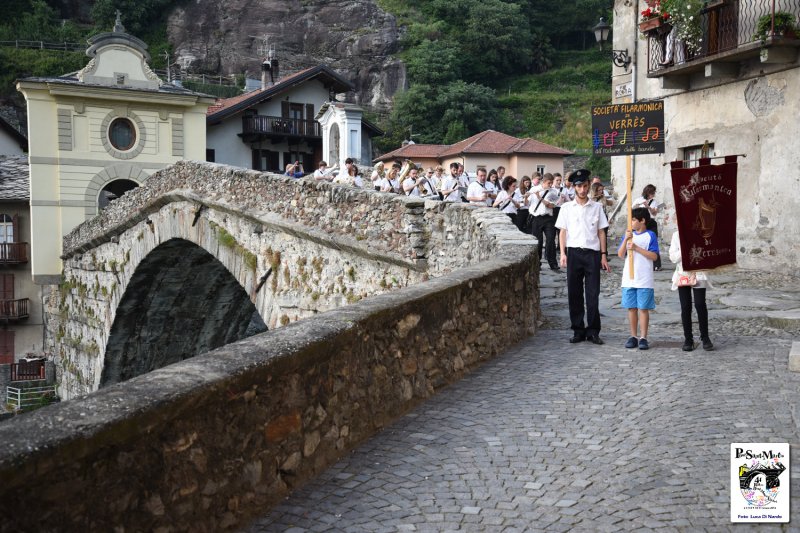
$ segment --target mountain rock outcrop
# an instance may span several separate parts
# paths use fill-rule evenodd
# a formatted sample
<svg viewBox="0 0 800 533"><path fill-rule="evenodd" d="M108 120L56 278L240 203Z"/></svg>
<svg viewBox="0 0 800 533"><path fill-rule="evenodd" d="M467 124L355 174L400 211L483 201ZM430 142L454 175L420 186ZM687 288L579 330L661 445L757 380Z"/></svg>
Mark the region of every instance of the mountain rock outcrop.
<svg viewBox="0 0 800 533"><path fill-rule="evenodd" d="M390 55L398 51L401 31L394 16L380 9L373 0L198 0L181 4L169 17L168 36L176 51L178 64L189 64L191 69L224 74L246 74L252 78L260 78L260 67L265 55L264 42L273 47L280 66L280 77L324 62L352 83L356 89L347 99L381 113L390 108L392 96L406 85L405 64Z"/></svg>

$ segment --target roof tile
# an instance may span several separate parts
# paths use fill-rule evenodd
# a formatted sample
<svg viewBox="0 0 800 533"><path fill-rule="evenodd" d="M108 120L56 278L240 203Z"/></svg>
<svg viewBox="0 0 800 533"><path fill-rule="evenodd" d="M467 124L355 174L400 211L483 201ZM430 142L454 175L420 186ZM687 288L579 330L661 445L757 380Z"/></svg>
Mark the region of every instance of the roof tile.
<svg viewBox="0 0 800 533"><path fill-rule="evenodd" d="M27 201L30 197L28 156L24 155L22 156L0 156L0 200L18 200Z"/></svg>
<svg viewBox="0 0 800 533"><path fill-rule="evenodd" d="M476 154L507 154L518 153L541 154L572 155L572 152L529 138L519 138L492 130L486 130L468 138L451 145L419 144L409 144L379 157L375 161L384 161L397 158L432 157L441 158L455 155L471 153Z"/></svg>

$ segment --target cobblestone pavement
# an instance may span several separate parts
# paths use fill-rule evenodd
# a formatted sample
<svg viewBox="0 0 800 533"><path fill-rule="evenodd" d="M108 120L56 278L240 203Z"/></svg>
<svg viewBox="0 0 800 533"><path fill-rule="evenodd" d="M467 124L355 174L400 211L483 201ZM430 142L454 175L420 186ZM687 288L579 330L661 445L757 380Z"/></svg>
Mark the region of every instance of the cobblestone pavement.
<svg viewBox="0 0 800 533"><path fill-rule="evenodd" d="M365 443L249 527L251 532L304 531L388 532L399 531L616 531L660 529L666 531L731 531L728 452L731 442L789 442L792 446L792 524L778 526L736 524L735 530L800 531L800 374L787 372L788 351L796 332L800 293L798 279L742 271L715 276L716 291L709 293L712 337L718 349L683 353L677 295L667 289L670 272L657 273L659 309L652 316L650 351L626 350L627 325L618 304L620 263L615 261L615 272L603 279L603 346L569 344L564 274L542 273L544 324L539 333L443 391Z"/></svg>

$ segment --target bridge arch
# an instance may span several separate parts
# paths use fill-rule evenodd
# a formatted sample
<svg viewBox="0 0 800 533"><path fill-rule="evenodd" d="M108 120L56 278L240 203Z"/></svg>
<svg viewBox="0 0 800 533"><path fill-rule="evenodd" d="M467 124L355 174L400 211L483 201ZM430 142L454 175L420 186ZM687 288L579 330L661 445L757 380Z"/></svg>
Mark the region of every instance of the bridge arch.
<svg viewBox="0 0 800 533"><path fill-rule="evenodd" d="M141 261L132 276L118 305L106 347L100 387L126 380L263 331L267 328L247 293L236 278L210 253L188 240L175 238L160 244Z"/></svg>
<svg viewBox="0 0 800 533"><path fill-rule="evenodd" d="M242 290L270 330L375 295L413 285L494 256L495 232L489 238L489 244L457 238L467 226L483 232L473 219L474 206L448 205L371 191L205 163L181 162L158 172L63 238L64 282L48 291L45 303L45 344L56 362L60 397L71 399L206 349L248 333L244 323L255 324ZM226 298L214 294L201 279L224 279L227 287L235 280L241 288L225 292L248 310L229 302L217 318L204 323L206 317L182 316L181 306L210 308ZM501 213L484 209L479 218L503 221L496 233L506 243L530 245L530 238L518 233ZM161 320L178 329L190 322L200 333L182 331L185 343L169 336L157 341L155 333L169 329ZM152 303L158 294L150 285L169 293L145 316L136 316L137 308ZM173 354L143 354L134 344L142 338L158 351L177 351ZM169 291L200 298L200 303L186 302ZM204 275L191 277L195 264L205 265ZM179 305L176 316L165 315L165 309ZM208 329L223 322L232 329ZM227 324L229 316L236 316L236 324ZM230 274L223 276L217 262Z"/></svg>

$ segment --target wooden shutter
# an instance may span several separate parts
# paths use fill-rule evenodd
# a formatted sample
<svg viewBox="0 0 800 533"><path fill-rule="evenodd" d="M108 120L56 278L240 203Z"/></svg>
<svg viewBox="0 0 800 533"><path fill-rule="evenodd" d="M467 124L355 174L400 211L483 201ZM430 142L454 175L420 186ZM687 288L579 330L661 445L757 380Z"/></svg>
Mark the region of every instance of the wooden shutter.
<svg viewBox="0 0 800 533"><path fill-rule="evenodd" d="M260 150L254 149L252 151L252 169L255 170L261 170L260 167Z"/></svg>
<svg viewBox="0 0 800 533"><path fill-rule="evenodd" d="M0 274L0 300L14 300L14 274Z"/></svg>
<svg viewBox="0 0 800 533"><path fill-rule="evenodd" d="M267 170L270 170L280 172L279 157L279 153L275 151L267 151L267 166L268 164Z"/></svg>
<svg viewBox="0 0 800 533"><path fill-rule="evenodd" d="M10 330L0 330L0 364L11 364L15 362L14 341L14 331Z"/></svg>
<svg viewBox="0 0 800 533"><path fill-rule="evenodd" d="M15 214L12 218L12 229L13 233L12 238L9 242L21 242L19 232L19 215Z"/></svg>
<svg viewBox="0 0 800 533"><path fill-rule="evenodd" d="M304 134L308 136L313 136L315 132L314 123L315 125L314 116L314 104L306 104L304 130ZM315 168L313 167L306 167L309 168Z"/></svg>
<svg viewBox="0 0 800 533"><path fill-rule="evenodd" d="M284 100L285 101L281 101L281 117L284 118L289 118L290 114L290 104L289 102Z"/></svg>

